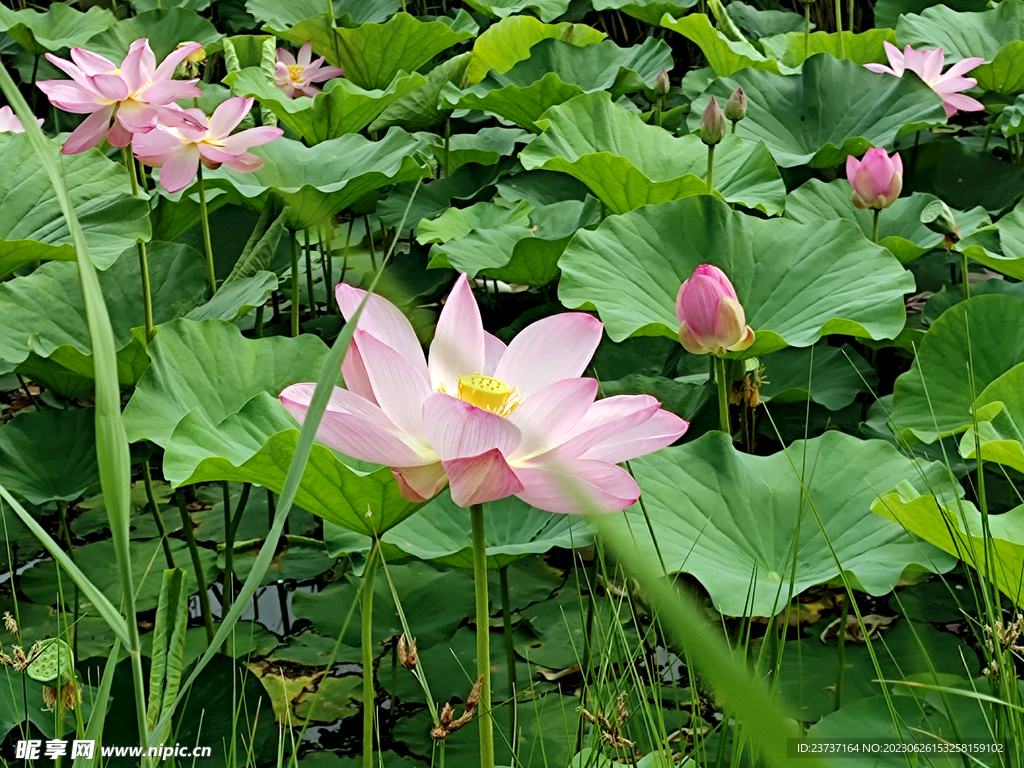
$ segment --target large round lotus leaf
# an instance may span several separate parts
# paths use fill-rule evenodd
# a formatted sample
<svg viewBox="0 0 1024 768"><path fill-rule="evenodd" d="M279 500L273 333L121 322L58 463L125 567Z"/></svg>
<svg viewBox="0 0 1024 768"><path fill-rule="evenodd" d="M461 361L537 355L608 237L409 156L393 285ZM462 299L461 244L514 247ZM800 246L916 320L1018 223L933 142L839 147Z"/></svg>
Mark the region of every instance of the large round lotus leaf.
<svg viewBox="0 0 1024 768"><path fill-rule="evenodd" d="M651 37L642 44L623 49L610 40L579 47L554 38L538 42L530 51L530 56L502 74L493 71L481 81L462 91L450 84L442 91L441 97L445 105L451 108L478 109L489 112L529 130L538 130L534 123L547 109L584 93L606 90L615 96L646 87L652 88L660 70L673 68L672 52L666 43Z"/></svg>
<svg viewBox="0 0 1024 768"><path fill-rule="evenodd" d="M977 450L980 445L981 458L986 462L994 462L1011 467L1019 472L1024 472L1024 374L1024 364L1018 364L991 382L979 395L973 406L973 410L978 420L977 428L970 426L960 440L960 454L968 459L977 458Z"/></svg>
<svg viewBox="0 0 1024 768"><path fill-rule="evenodd" d="M580 230L560 260L559 298L570 308L596 307L611 339L619 341L633 335L661 335L676 338L679 326L674 309L679 287L702 262L719 266L730 278L745 309L747 322L758 334L754 345L739 356L752 357L788 346L810 346L823 335L838 333L876 339L894 338L902 329L906 318L902 295L914 289L913 278L888 251L863 238L853 223L837 220L800 225L783 219L761 220L732 211L721 200L703 195L607 218L595 231Z"/></svg>
<svg viewBox="0 0 1024 768"><path fill-rule="evenodd" d="M310 40L316 55L326 57L327 63L344 68L346 79L367 90L387 88L398 75L416 71L436 55L475 34L476 26L464 12L455 20L442 16L434 21L422 21L404 12L398 12L384 23L363 23L354 28L332 26L323 16L306 19L287 29L272 31L280 37L300 45Z"/></svg>
<svg viewBox="0 0 1024 768"><path fill-rule="evenodd" d="M219 49L219 42L223 35L208 21L195 12L180 7L161 10L153 10L119 21L88 40L84 47L115 62L120 62L127 54L132 43L139 38L147 38L158 62L162 60L182 43L199 41L208 51Z"/></svg>
<svg viewBox="0 0 1024 768"><path fill-rule="evenodd" d="M928 8L936 5L932 0L879 0L873 7L875 24L880 27L896 28L899 18L903 14L919 14ZM942 4L957 11L978 11L985 10L988 6L987 0L948 0Z"/></svg>
<svg viewBox="0 0 1024 768"><path fill-rule="evenodd" d="M826 54L811 56L804 64L800 74L780 77L768 72L747 69L714 81L692 105L687 122L690 130L697 130L702 112L713 95L722 105L737 87L742 86L748 98L748 114L737 126L737 135L748 140L764 141L778 165L792 167L807 164L814 168L826 168L840 164L849 155L859 156L873 146L892 146L897 136L946 121L941 98L912 73L900 78L872 72L850 61L838 60Z"/></svg>
<svg viewBox="0 0 1024 768"><path fill-rule="evenodd" d="M489 127L469 134L463 133L453 135L449 137L446 157L445 142L443 137L430 133L416 133L416 137L426 140L442 173L447 159L448 176L466 164L491 165L507 162L516 155L515 144L525 144L533 137L529 132L515 128ZM421 189L417 196L425 190Z"/></svg>
<svg viewBox="0 0 1024 768"><path fill-rule="evenodd" d="M1024 360L1024 301L1008 295L987 295L975 297L955 305L943 313L923 337L911 368L896 380L893 393L893 408L890 418L894 429L903 440L929 443L939 438L966 430L973 422L972 409L974 398L1000 376Z"/></svg>
<svg viewBox="0 0 1024 768"><path fill-rule="evenodd" d="M896 25L897 37L901 46L910 45L916 48L943 48L947 65L964 58L979 57L986 59L986 63L970 71L969 76L978 80L978 87L1005 95L1015 94L1024 89L1024 3L1019 0L1004 0L991 9L978 12L960 12L944 5L936 5L926 9L920 14L903 14Z"/></svg>
<svg viewBox="0 0 1024 768"><path fill-rule="evenodd" d="M246 0L245 9L258 20L274 28L284 28L314 16L322 15L326 18L324 0L291 0L287 3L282 3L277 0ZM402 0L333 0L333 8L336 22L347 26L354 26L367 22L383 22L402 7Z"/></svg>
<svg viewBox="0 0 1024 768"><path fill-rule="evenodd" d="M904 264L941 245L944 238L921 223L921 214L926 207L937 200L935 196L922 193L914 193L909 196L899 198L879 215L879 244L885 247ZM866 237L872 237L873 211L856 208L852 202L852 189L847 179L838 179L830 183L815 179L810 179L787 196L785 216L802 224L843 218L857 223ZM976 207L966 212L954 211L955 220L963 238L989 224L991 220L984 208Z"/></svg>
<svg viewBox="0 0 1024 768"><path fill-rule="evenodd" d="M879 378L873 368L851 346L833 347L820 343L810 348L779 350L763 359L765 381L760 388L760 400L778 404L811 400L836 412L852 403L859 393L872 390Z"/></svg>
<svg viewBox="0 0 1024 768"><path fill-rule="evenodd" d="M1016 208L999 219L994 226L985 227L977 230L966 237L957 245L957 249L985 266L1019 280L1024 278L1024 204L1018 204Z"/></svg>
<svg viewBox="0 0 1024 768"><path fill-rule="evenodd" d="M659 25L666 13L678 17L683 16L688 9L696 5L699 0L593 0L593 6L596 11L609 10L620 10L624 13L654 26Z"/></svg>
<svg viewBox="0 0 1024 768"><path fill-rule="evenodd" d="M738 71L746 68L764 70L777 74L793 74L793 69L782 66L773 58L766 57L749 42L732 40L727 37L718 29L714 27L706 14L691 14L679 19L669 16L659 23L663 26L676 32L690 40L700 48L715 75L722 77L730 76Z"/></svg>
<svg viewBox="0 0 1024 768"><path fill-rule="evenodd" d="M232 88L233 94L254 97L265 107L270 109L282 124L299 135L310 145L360 131L372 122L390 105L423 85L427 80L418 73L398 75L384 90L366 90L344 78L336 78L328 82L320 93L311 99L305 96L294 99L288 98L259 67L248 67L228 75L225 80Z"/></svg>
<svg viewBox="0 0 1024 768"><path fill-rule="evenodd" d="M791 32L761 39L759 43L768 55L777 60L782 68L798 68L808 57L821 53L826 53L840 59L839 35L836 33L814 32L806 40L803 31ZM896 37L895 31L890 29L871 29L857 34L847 31L842 33L844 59L860 64L879 62L888 62L883 42L895 43Z"/></svg>
<svg viewBox="0 0 1024 768"><path fill-rule="evenodd" d="M371 132L382 130L396 125L409 130L416 130L428 128L444 123L450 113L439 107L439 95L447 84L460 82L469 63L471 53L468 52L446 59L429 72L426 83L387 106L369 126ZM466 135L457 133L450 136L450 142Z"/></svg>
<svg viewBox="0 0 1024 768"><path fill-rule="evenodd" d="M217 425L237 412L257 394L265 391L276 397L286 386L305 381L315 381L328 350L320 338L307 334L295 338L277 337L247 340L233 324L217 320L195 321L177 320L163 325L147 350L151 362L124 411L125 428L130 442L150 440L162 446L166 445L179 422L191 411L198 410L210 423Z"/></svg>
<svg viewBox="0 0 1024 768"><path fill-rule="evenodd" d="M26 136L22 134L0 133L0 165L4 170L0 177L0 277L36 260L75 260L75 253L63 215L48 177ZM127 247L150 237L147 200L132 196L129 177L123 166L108 159L96 149L66 157L58 154L58 145L53 143L52 152L62 171L92 259L99 269L108 269Z"/></svg>
<svg viewBox="0 0 1024 768"><path fill-rule="evenodd" d="M566 23L546 25L533 17L512 15L492 25L474 41L471 59L465 74L466 83L479 83L492 69L499 74L507 72L518 62L528 58L532 47L543 40L553 38L579 46L585 46L605 39L605 34L586 25Z"/></svg>
<svg viewBox="0 0 1024 768"><path fill-rule="evenodd" d="M484 528L486 537L489 568L500 568L532 554L544 553L555 547L570 549L591 544L592 537L580 520L568 515L559 515L539 510L511 496L505 499L484 504ZM442 493L413 516L385 534L384 541L422 560L430 560L461 568L473 568L471 529L468 511L455 505L448 493Z"/></svg>
<svg viewBox="0 0 1024 768"><path fill-rule="evenodd" d="M784 10L762 10L741 0L733 0L729 3L727 13L746 38L755 43L765 38L784 34L788 32L803 32L805 21L802 13Z"/></svg>
<svg viewBox="0 0 1024 768"><path fill-rule="evenodd" d="M952 208L963 210L979 205L996 216L1015 205L1024 194L1024 168L1001 158L990 152L978 152L957 139L929 143L919 149L912 172L905 175L905 191L915 190L934 194Z"/></svg>
<svg viewBox="0 0 1024 768"><path fill-rule="evenodd" d="M49 409L39 412L24 412L0 428L0 483L6 490L23 497L33 504L43 504L55 500L70 501L82 495L89 486L99 482L96 447L95 412L91 409L72 409L66 410Z"/></svg>
<svg viewBox="0 0 1024 768"><path fill-rule="evenodd" d="M218 421L207 410L193 409L182 417L165 443L163 474L175 486L217 481L247 482L257 484L281 494L299 436L298 426L273 394L264 391L257 394L239 410ZM369 472L358 471L343 463L334 451L316 442L313 447L295 498L297 506L347 529L366 535L379 535L414 513L421 505L405 500L389 468L376 468Z"/></svg>
<svg viewBox="0 0 1024 768"><path fill-rule="evenodd" d="M479 203L464 209L450 208L438 218L422 220L418 228L417 242L432 243L430 267L452 267L472 278L478 276L523 285L546 285L558 275L558 261L570 239L580 227L595 225L600 219L599 204L591 197L587 202L568 200L536 208L523 200L513 210L491 203Z"/></svg>
<svg viewBox="0 0 1024 768"><path fill-rule="evenodd" d="M707 588L716 609L728 615L773 616L786 604L790 591L795 595L812 586L838 579L840 565L857 588L877 596L890 591L908 567L919 566L942 572L952 568L956 560L910 536L898 525L885 523L870 511L879 494L905 480L931 487L943 485L944 469L939 465L918 466L884 441L864 441L833 430L809 441L796 441L786 450L770 456L754 456L737 452L729 438L716 430L686 445L666 449L631 462L662 557L669 572L689 572ZM636 505L615 523L622 535L635 537L646 552L656 558L644 516ZM794 570L794 541L797 545L794 583L789 582ZM826 537L841 565L833 559Z"/></svg>
<svg viewBox="0 0 1024 768"><path fill-rule="evenodd" d="M84 13L65 3L52 3L44 13L28 8L18 11L0 5L0 32L4 32L33 54L40 55L46 52L82 45L94 35L106 29L117 20L109 10L96 6L91 7Z"/></svg>
<svg viewBox="0 0 1024 768"><path fill-rule="evenodd" d="M33 273L0 283L0 312L6 321L0 325L0 359L16 365L32 365L32 375L70 397L90 386L93 373L92 349L77 264L65 262L45 263ZM132 247L123 253L113 266L98 275L112 325L118 356L118 377L121 384L134 385L148 365L143 337L134 330L144 326L144 310L141 299L141 271L136 247ZM202 255L183 244L151 243L148 251L153 300L154 322L160 324L182 315L204 302L207 288ZM69 390L61 386L60 379L71 374L76 384Z"/></svg>
<svg viewBox="0 0 1024 768"><path fill-rule="evenodd" d="M544 169L568 173L583 182L613 213L625 213L645 205L661 203L707 192L707 148L697 136L674 137L659 127L645 124L637 114L613 103L607 91L583 95L548 110L537 124L545 131L520 153L521 164L528 169ZM771 214L781 212L784 205L784 188L779 171L763 143L752 144L728 135L715 151L713 179L716 190L726 200Z"/></svg>
<svg viewBox="0 0 1024 768"><path fill-rule="evenodd" d="M513 14L528 10L533 12L544 22L550 22L559 16L565 14L570 4L570 0L466 0L467 5L493 18L505 18Z"/></svg>
<svg viewBox="0 0 1024 768"><path fill-rule="evenodd" d="M258 198L270 189L282 197L289 209L288 226L294 230L317 226L368 193L387 185L425 177L431 172L423 156L430 151L426 143L397 128L392 128L380 141L374 142L355 134L345 135L307 148L299 142L282 138L253 150L266 160L261 170L251 173L239 173L224 166L203 175L210 185L232 188L247 199Z"/></svg>

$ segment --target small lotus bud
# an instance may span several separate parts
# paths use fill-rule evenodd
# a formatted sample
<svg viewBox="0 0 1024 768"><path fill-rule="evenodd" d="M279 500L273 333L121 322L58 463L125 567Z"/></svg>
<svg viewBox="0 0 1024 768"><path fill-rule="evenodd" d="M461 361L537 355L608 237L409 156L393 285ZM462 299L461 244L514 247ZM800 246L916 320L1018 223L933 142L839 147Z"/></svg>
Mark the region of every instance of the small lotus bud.
<svg viewBox="0 0 1024 768"><path fill-rule="evenodd" d="M712 265L704 264L697 267L692 276L680 286L676 302L677 317L680 322L680 340L684 348L692 354L714 354L723 358L728 351L741 351L750 347L756 338L754 332L745 322L745 313L739 302L734 288L726 275L718 268Z"/></svg>
<svg viewBox="0 0 1024 768"><path fill-rule="evenodd" d="M737 87L727 101L724 111L725 117L734 123L744 118L747 111L747 100L742 87Z"/></svg>
<svg viewBox="0 0 1024 768"><path fill-rule="evenodd" d="M654 90L655 94L659 97L664 97L669 92L670 86L670 82L667 70L663 67L655 79Z"/></svg>
<svg viewBox="0 0 1024 768"><path fill-rule="evenodd" d="M945 236L947 242L951 245L959 241L960 237L960 231L955 222L954 216L946 204L940 200L935 200L928 204L921 213L919 221L932 231Z"/></svg>
<svg viewBox="0 0 1024 768"><path fill-rule="evenodd" d="M715 97L712 97L701 117L700 130L700 138L706 145L714 145L722 141L726 134L726 128L725 117L720 108Z"/></svg>
<svg viewBox="0 0 1024 768"><path fill-rule="evenodd" d="M902 179L903 167L900 155L894 152L891 158L884 148L872 148L867 151L861 160L849 155L846 165L847 177L853 189L852 202L858 209L871 209L880 210L891 206L899 196L902 189Z"/></svg>

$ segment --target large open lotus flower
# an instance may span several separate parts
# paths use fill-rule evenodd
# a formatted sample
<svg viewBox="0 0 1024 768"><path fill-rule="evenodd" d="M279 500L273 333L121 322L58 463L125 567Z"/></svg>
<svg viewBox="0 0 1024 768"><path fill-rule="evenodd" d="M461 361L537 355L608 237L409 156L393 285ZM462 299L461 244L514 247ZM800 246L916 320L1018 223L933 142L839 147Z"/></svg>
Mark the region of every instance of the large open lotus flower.
<svg viewBox="0 0 1024 768"><path fill-rule="evenodd" d="M969 111L980 111L985 108L982 103L961 93L977 84L975 78L966 78L961 75L985 62L984 58L978 57L965 58L950 67L946 72L942 73L944 62L943 48L915 50L908 45L901 54L897 47L885 40L884 47L891 67L880 64L870 63L864 66L875 72L892 74L900 78L906 70L913 71L938 94L942 97L944 107L947 117L953 116L958 110Z"/></svg>
<svg viewBox="0 0 1024 768"><path fill-rule="evenodd" d="M688 424L647 395L610 397L595 402L598 381L581 377L603 334L603 324L586 313L565 313L541 320L524 329L508 346L483 329L478 306L465 275L459 278L440 315L428 362L408 318L390 302L374 294L364 309L342 369L348 389L335 388L317 434L322 442L351 457L390 466L406 499L428 500L449 484L454 502L464 507L515 495L539 509L562 513L581 513L577 493L589 498L603 511L621 511L635 502L641 493L633 478L616 464L666 447L684 433ZM301 423L304 419L316 385L305 382L288 387L280 395L282 403ZM335 292L344 316L351 318L365 292L341 283Z"/></svg>
<svg viewBox="0 0 1024 768"><path fill-rule="evenodd" d="M676 306L677 317L680 323L679 337L684 349L693 354L715 354L721 358L729 351L741 351L750 347L755 339L755 333L745 322L745 313L731 282L722 270L712 265L702 264L697 267L691 277L681 285L677 295Z"/></svg>
<svg viewBox="0 0 1024 768"><path fill-rule="evenodd" d="M275 77L275 82L291 99L301 95L313 97L321 90L313 84L326 81L344 74L344 70L335 66L323 66L323 56L311 62L311 42L307 41L300 48L297 59L289 51L278 47Z"/></svg>
<svg viewBox="0 0 1024 768"><path fill-rule="evenodd" d="M10 132L11 133L20 133L24 132L24 128L18 117L13 112L10 106L0 107L0 133ZM45 120L37 118L37 123L41 126Z"/></svg>
<svg viewBox="0 0 1024 768"><path fill-rule="evenodd" d="M72 62L47 53L45 58L70 76L71 80L48 80L37 83L53 105L68 112L90 115L69 137L62 149L63 154L75 154L94 147L106 136L112 146L124 147L131 143L133 134L144 133L154 128L159 120L168 124L188 123L189 117L173 106L177 99L198 97L202 92L195 86L196 80L180 81L172 80L178 64L201 47L199 43L189 43L175 50L158 66L147 39L139 39L132 43L122 65L118 67L103 56L75 47L70 50Z"/></svg>
<svg viewBox="0 0 1024 768"><path fill-rule="evenodd" d="M265 144L283 135L282 129L268 126L253 128L232 135L231 131L236 127L250 110L253 102L253 98L233 97L220 104L209 119L198 109L183 110L201 127L195 128L185 123L177 127L160 125L157 129L136 136L133 147L136 156L146 165L161 168L159 182L168 192L175 193L189 186L196 177L200 163L211 169L223 165L240 172L252 172L260 169L264 163L263 159L247 150L254 146Z"/></svg>

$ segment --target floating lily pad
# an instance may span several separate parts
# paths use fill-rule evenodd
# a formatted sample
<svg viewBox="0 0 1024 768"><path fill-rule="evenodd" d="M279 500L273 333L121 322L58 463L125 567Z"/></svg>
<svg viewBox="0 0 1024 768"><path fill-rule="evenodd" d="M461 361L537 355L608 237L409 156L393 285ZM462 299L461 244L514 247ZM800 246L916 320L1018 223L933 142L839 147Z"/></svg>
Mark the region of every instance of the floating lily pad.
<svg viewBox="0 0 1024 768"><path fill-rule="evenodd" d="M749 104L746 117L738 123L736 135L747 140L764 141L778 164L787 168L806 164L816 169L839 165L849 154L859 156L873 146L892 146L898 136L947 121L941 99L930 87L914 76L898 78L869 71L865 67L818 53L804 63L800 74L782 77L758 70L743 70L727 78L717 78L692 105L688 119L689 128L696 131L703 111L713 95L723 104L737 87L742 86Z"/></svg>
<svg viewBox="0 0 1024 768"><path fill-rule="evenodd" d="M697 136L673 137L663 129L645 124L639 116L613 103L608 92L598 92L581 96L547 111L538 124L545 131L520 153L524 168L561 171L578 178L614 213L624 213L646 205L660 203L706 192L707 148ZM727 200L770 213L779 213L784 205L784 187L778 169L764 145L745 142L734 136L729 136L715 148L714 188Z"/></svg>
<svg viewBox="0 0 1024 768"><path fill-rule="evenodd" d="M22 266L37 260L75 261L75 251L58 201L40 160L23 134L0 133L0 164L4 169L0 182L0 276L7 275ZM126 248L150 237L147 201L133 196L127 171L95 149L68 157L60 156L55 142L51 151L62 169L69 194L85 236L93 262L101 270L110 267Z"/></svg>
<svg viewBox="0 0 1024 768"><path fill-rule="evenodd" d="M886 523L871 512L871 505L882 492L905 480L926 487L944 487L944 468L937 464L918 466L884 441L865 441L831 430L820 437L791 444L787 450L770 456L754 456L738 452L722 432L711 432L694 441L631 461L631 467L643 492L650 523L669 572L684 571L696 577L708 591L716 609L728 615L772 616L783 608L791 591L795 595L814 585L839 580L839 569L823 536L822 527L842 567L858 589L878 596L891 590L907 568L922 567L943 572L952 568L956 560L908 535L900 526ZM616 526L623 536L632 536L655 558L644 516L633 506ZM796 541L795 582L790 583Z"/></svg>
<svg viewBox="0 0 1024 768"><path fill-rule="evenodd" d="M716 264L728 274L746 311L746 321L758 334L753 346L736 356L752 357L788 346L809 346L825 334L839 333L875 339L896 337L905 322L903 296L914 288L913 278L888 251L863 238L852 223L839 220L801 225L782 219L762 221L730 210L726 204L707 195L648 207L607 219L594 231L580 230L560 260L559 298L570 308L595 307L614 342L635 335L661 335L676 339L679 326L674 307L679 286L702 263Z"/></svg>

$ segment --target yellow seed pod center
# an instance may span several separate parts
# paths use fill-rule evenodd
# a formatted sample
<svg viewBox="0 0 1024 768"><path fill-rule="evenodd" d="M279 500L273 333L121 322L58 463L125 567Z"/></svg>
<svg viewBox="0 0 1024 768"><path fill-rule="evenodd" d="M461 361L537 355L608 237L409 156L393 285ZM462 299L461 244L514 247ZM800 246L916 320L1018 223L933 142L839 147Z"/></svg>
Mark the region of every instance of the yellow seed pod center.
<svg viewBox="0 0 1024 768"><path fill-rule="evenodd" d="M515 388L498 379L480 374L458 376L458 398L477 407L502 416L507 416L519 405Z"/></svg>
<svg viewBox="0 0 1024 768"><path fill-rule="evenodd" d="M305 67L298 64L294 64L292 65L287 65L287 68L290 78L294 83L300 80L303 74Z"/></svg>

